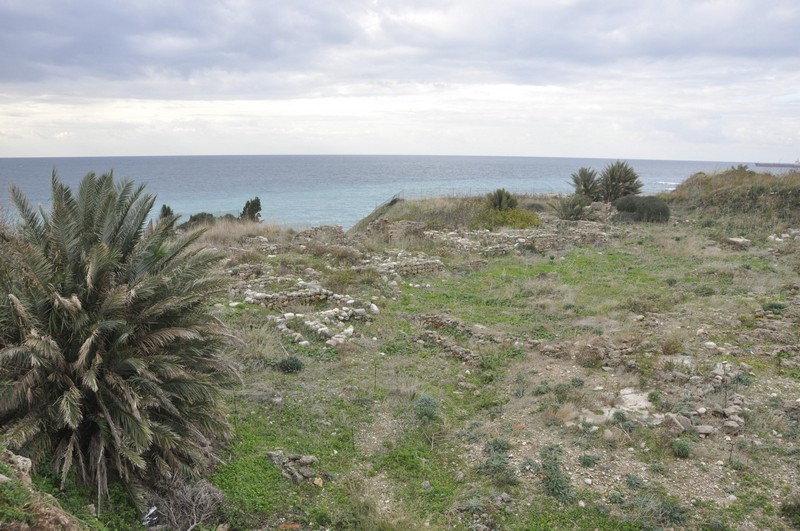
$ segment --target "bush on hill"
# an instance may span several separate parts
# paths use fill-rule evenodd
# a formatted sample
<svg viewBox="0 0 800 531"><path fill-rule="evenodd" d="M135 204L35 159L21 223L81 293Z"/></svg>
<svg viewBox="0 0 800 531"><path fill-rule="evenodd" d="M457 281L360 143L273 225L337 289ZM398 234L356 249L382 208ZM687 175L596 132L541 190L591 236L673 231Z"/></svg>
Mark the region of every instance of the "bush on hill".
<svg viewBox="0 0 800 531"><path fill-rule="evenodd" d="M766 233L771 233L781 226L800 226L800 172L795 171L780 175L753 172L744 167L738 167L714 174L698 173L688 178L669 194L664 197L673 207L695 212L715 225L725 225L724 230L755 236Z"/></svg>
<svg viewBox="0 0 800 531"><path fill-rule="evenodd" d="M588 197L584 195L576 193L565 197L561 197L554 203L550 203L558 218L564 220L581 220L585 218L585 208L591 204L592 200Z"/></svg>
<svg viewBox="0 0 800 531"><path fill-rule="evenodd" d="M491 209L498 211L504 211L511 210L517 207L518 201L511 193L504 189L500 188L491 193L488 194L487 198Z"/></svg>
<svg viewBox="0 0 800 531"><path fill-rule="evenodd" d="M621 197L611 204L618 210L618 214L617 218L622 221L661 222L665 222L669 220L670 216L670 210L668 204L663 199L652 196L635 196L634 195Z"/></svg>
<svg viewBox="0 0 800 531"><path fill-rule="evenodd" d="M210 213L206 212L202 212L190 215L188 221L184 223L179 226L180 229L190 229L196 227L200 225L213 225L216 220L214 215Z"/></svg>

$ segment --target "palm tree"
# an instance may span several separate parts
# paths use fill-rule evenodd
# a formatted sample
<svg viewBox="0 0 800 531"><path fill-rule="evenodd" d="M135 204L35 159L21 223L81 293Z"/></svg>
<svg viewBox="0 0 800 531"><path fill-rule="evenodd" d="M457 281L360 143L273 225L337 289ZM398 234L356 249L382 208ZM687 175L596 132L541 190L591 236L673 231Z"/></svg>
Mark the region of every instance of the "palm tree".
<svg viewBox="0 0 800 531"><path fill-rule="evenodd" d="M5 444L37 461L48 457L61 472L62 486L74 468L78 481L95 486L98 496L107 495L109 476L119 478L127 485L173 473L191 474L212 455L211 440L229 432L219 400L221 389L237 380L233 366L219 356L226 330L206 312L208 296L222 287L220 278L210 272L220 256L193 245L200 233L176 237L174 216L151 226L146 223L155 199L128 180L115 183L111 173L97 177L92 172L83 178L75 195L52 174L52 208L34 210L16 186L10 192L21 219L16 239L0 255L0 436Z"/></svg>
<svg viewBox="0 0 800 531"><path fill-rule="evenodd" d="M572 183L574 187L575 194L584 196L588 198L592 201L601 201L601 196L600 183L597 178L597 173L593 168L582 167L576 173L571 174Z"/></svg>
<svg viewBox="0 0 800 531"><path fill-rule="evenodd" d="M600 178L600 190L603 200L607 202L612 202L621 197L632 195L637 195L641 192L642 184L638 177L638 175L628 163L619 160L609 164L603 171Z"/></svg>
<svg viewBox="0 0 800 531"><path fill-rule="evenodd" d="M517 207L519 201L512 194L503 188L499 188L487 195L487 198L490 208L499 211L504 211L511 210Z"/></svg>

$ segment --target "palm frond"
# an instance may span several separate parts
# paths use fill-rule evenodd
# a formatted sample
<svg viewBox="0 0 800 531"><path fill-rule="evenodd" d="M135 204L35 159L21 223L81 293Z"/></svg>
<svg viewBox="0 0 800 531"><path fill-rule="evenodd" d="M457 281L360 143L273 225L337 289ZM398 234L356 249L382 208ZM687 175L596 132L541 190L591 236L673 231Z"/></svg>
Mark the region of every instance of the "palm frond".
<svg viewBox="0 0 800 531"><path fill-rule="evenodd" d="M40 433L44 427L44 423L42 418L38 412L29 412L29 413L5 425L0 432L3 436L3 443L12 448L19 448L23 446L34 437Z"/></svg>
<svg viewBox="0 0 800 531"><path fill-rule="evenodd" d="M10 189L11 199L15 206L22 221L21 225L23 233L23 236L26 240L38 243L42 242L46 239L44 225L39 215L30 205L23 193L16 185L12 185Z"/></svg>
<svg viewBox="0 0 800 531"><path fill-rule="evenodd" d="M63 490L68 476L71 469L73 460L76 455L80 455L79 449L78 447L79 443L77 434L73 431L68 438L63 439L56 449L54 456L54 462L56 463L61 462L61 484L60 488Z"/></svg>
<svg viewBox="0 0 800 531"><path fill-rule="evenodd" d="M74 430L78 428L83 416L81 407L82 395L79 389L75 386L70 386L64 393L58 402L62 422Z"/></svg>

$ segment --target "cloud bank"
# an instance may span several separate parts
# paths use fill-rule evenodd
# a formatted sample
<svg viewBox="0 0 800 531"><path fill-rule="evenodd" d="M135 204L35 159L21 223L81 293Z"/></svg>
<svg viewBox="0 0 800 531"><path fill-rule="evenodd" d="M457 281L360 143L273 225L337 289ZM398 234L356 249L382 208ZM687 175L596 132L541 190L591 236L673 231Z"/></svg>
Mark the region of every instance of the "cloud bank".
<svg viewBox="0 0 800 531"><path fill-rule="evenodd" d="M391 1L361 0L287 2L274 0L82 2L0 0L0 156L193 154L210 153L346 153L475 154L729 160L793 160L800 155L800 6L793 0L642 1L534 0Z"/></svg>

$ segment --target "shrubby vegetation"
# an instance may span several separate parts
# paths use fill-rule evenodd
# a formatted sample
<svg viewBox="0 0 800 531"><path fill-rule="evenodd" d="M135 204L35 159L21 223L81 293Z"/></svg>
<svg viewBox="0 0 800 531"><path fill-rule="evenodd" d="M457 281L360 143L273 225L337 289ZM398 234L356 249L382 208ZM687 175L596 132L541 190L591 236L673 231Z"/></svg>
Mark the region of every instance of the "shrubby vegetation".
<svg viewBox="0 0 800 531"><path fill-rule="evenodd" d="M597 172L591 168L583 167L571 175L571 179L574 190L574 194L561 198L552 206L560 219L571 220L585 219L585 208L594 202L600 202L613 203L621 198L628 196L636 196L641 193L642 184L633 168L627 162L617 161L607 165L598 177ZM632 212L637 215L626 217L632 220L637 220L641 207ZM646 215L651 215L652 205L648 204ZM647 221L656 221L656 219L647 219Z"/></svg>
<svg viewBox="0 0 800 531"><path fill-rule="evenodd" d="M565 197L561 197L551 204L554 211L559 218L565 220L580 220L585 218L585 208L591 204L591 199L585 195L576 193Z"/></svg>
<svg viewBox="0 0 800 531"><path fill-rule="evenodd" d="M747 233L765 237L781 227L800 225L800 172L794 171L779 175L752 172L746 166L733 168L716 174L697 173L688 178L666 197L670 204L678 206L699 217L702 223L722 235Z"/></svg>
<svg viewBox="0 0 800 531"><path fill-rule="evenodd" d="M392 202L371 219L410 220L406 234L364 230L343 238L296 239L293 231L233 217L209 227L197 243L228 249L229 298L204 300L207 310L216 302L242 300L243 289L253 287L274 293L292 290L299 279L351 297L356 308L374 301L380 312L353 321L354 333L346 342L331 347L306 324L336 304L329 300L277 309L253 304L220 304L211 311L246 341L247 349L223 353L246 364L245 383L226 395L234 435L200 481L187 481L180 471L150 494L165 527L208 529L225 522L235 529L291 528L362 529L502 527L512 529L652 529L668 527L727 529L739 525L767 529L796 524L800 505L792 489L800 425L766 389L789 388L797 381L796 354L779 347L796 344L797 242L790 236L764 245L757 240L747 249L709 243L717 232L751 237L763 229L789 233L793 226L769 218L771 211L723 214L737 198L725 194L710 202L711 188L698 197L668 198L670 210L697 223L611 227L580 226L578 233L611 235L591 245L572 240L533 252L526 246L499 257L495 245L516 236L461 232L482 216L516 216L551 200L518 195L516 209L493 209L485 195ZM583 417L618 403L622 384L644 392L657 412L681 414L719 428L724 420L711 413L737 392L751 412L730 445L719 432L706 438L648 425L636 411L616 411L600 429ZM64 509L98 529L131 529L139 519L113 469L108 471L108 498L101 521L91 519L88 501L97 489L72 482L79 466L74 459L63 490L59 490L63 465L53 472L46 457L34 472L36 490L55 495ZM22 234L10 228L0 232L0 288L38 286L35 271L16 267ZM440 259L444 269L393 282L374 266L413 257ZM0 521L25 520L35 526L28 496L7 482L0 487ZM317 458L307 479L295 484L264 454L274 451ZM677 373L709 380L723 361L728 382L706 397L689 396ZM52 326L85 331L83 301L76 326L67 319L67 307L44 296L37 298L52 316ZM796 180L743 174L742 184L761 183L776 194L756 200L771 206ZM0 312L3 355L21 329L10 302ZM270 317L288 312L306 315L287 330L303 335L306 341L290 340ZM721 461L724 483L715 475L703 486L692 480L701 462ZM708 485L737 497L720 512L716 497L707 498ZM551 223L540 234L572 237L573 224ZM171 237L138 264L146 269L170 248ZM88 258L75 257L77 285L86 277ZM616 358L622 363L614 369L621 385L609 385L608 369ZM575 210L581 213L591 198L574 194ZM62 406L57 395L42 398L54 412ZM278 247L266 249L251 237L265 236ZM742 360L751 365L749 372L730 373ZM695 335L699 314L709 335ZM734 233L731 223L744 219L751 224ZM724 345L725 352L704 346L709 339ZM165 222L143 228L143 240ZM141 393L143 409L158 400ZM150 361L134 358L131 372ZM668 318L669 330L652 324ZM57 290L69 304L71 290ZM513 346L506 338L525 338ZM705 187L704 176L692 184Z"/></svg>
<svg viewBox="0 0 800 531"><path fill-rule="evenodd" d="M627 162L621 161L617 161L605 167L601 174L599 182L600 194L604 202L612 202L624 196L637 195L641 193L642 184L633 168Z"/></svg>
<svg viewBox="0 0 800 531"><path fill-rule="evenodd" d="M0 433L3 443L39 462L51 462L59 471L62 485L74 479L93 488L100 497L108 495L110 481L118 480L129 486L176 474L192 475L212 457L212 442L229 431L219 400L221 390L237 378L234 368L218 355L227 331L206 312L209 295L222 288L221 280L210 271L221 256L195 247L200 232L176 237L174 216L148 227L146 222L155 199L129 181L115 181L110 173L98 177L90 173L81 181L76 194L53 174L51 211L33 209L18 188L12 187L12 198L20 217L19 229L12 235L2 232L13 244L0 246L0 376Z"/></svg>
<svg viewBox="0 0 800 531"><path fill-rule="evenodd" d="M518 208L519 202L517 198L505 189L501 188L487 195L488 206L470 221L469 227L480 229L493 229L504 227L520 229L539 225L540 220L537 214L532 211Z"/></svg>
<svg viewBox="0 0 800 531"><path fill-rule="evenodd" d="M517 207L518 201L511 193L504 189L500 188L491 193L487 197L490 208L497 211L506 211L511 210Z"/></svg>
<svg viewBox="0 0 800 531"><path fill-rule="evenodd" d="M594 169L583 167L576 172L572 174L571 177L576 196L588 198L589 202L602 200L600 181L598 180L597 173Z"/></svg>
<svg viewBox="0 0 800 531"><path fill-rule="evenodd" d="M238 218L230 213L220 217L216 217L212 214L208 212L202 212L191 214L188 220L179 227L181 229L190 229L205 225L213 225L220 220L228 222L232 222L237 221L249 223L259 223L261 220L261 205L260 198L256 196L254 199L247 200ZM159 217L160 219L173 215L172 210L168 205L163 205Z"/></svg>
<svg viewBox="0 0 800 531"><path fill-rule="evenodd" d="M512 209L500 210L487 209L477 215L470 223L469 227L476 229L494 229L503 227L519 229L537 226L540 224L540 218L535 212L516 208Z"/></svg>
<svg viewBox="0 0 800 531"><path fill-rule="evenodd" d="M666 201L658 197L652 196L640 196L628 195L615 200L612 204L618 211L618 219L625 221L660 222L665 222L669 220L670 216L670 210Z"/></svg>
<svg viewBox="0 0 800 531"><path fill-rule="evenodd" d="M291 374L299 372L304 368L304 364L298 357L294 356L288 356L277 363L277 368L282 372L287 374Z"/></svg>

